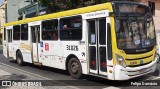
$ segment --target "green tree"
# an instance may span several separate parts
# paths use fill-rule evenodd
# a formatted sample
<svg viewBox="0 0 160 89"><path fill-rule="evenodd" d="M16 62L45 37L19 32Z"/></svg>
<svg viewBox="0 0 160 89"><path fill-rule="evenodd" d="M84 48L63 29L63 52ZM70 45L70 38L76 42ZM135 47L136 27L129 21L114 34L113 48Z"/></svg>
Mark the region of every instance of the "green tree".
<svg viewBox="0 0 160 89"><path fill-rule="evenodd" d="M50 11L51 12L55 12L65 10L73 9L81 7L85 7L85 6L97 4L102 3L107 1L109 0L39 0L40 3L47 7Z"/></svg>
<svg viewBox="0 0 160 89"><path fill-rule="evenodd" d="M40 3L49 9L49 11L54 12L58 12L56 11L60 10L60 5L55 1L59 1L57 0L39 0L39 4Z"/></svg>

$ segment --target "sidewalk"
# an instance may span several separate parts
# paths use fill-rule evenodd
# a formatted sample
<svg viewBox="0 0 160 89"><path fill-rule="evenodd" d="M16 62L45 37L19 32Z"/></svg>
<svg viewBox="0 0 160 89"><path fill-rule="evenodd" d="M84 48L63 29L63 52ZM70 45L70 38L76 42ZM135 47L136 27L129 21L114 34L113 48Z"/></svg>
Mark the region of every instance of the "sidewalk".
<svg viewBox="0 0 160 89"><path fill-rule="evenodd" d="M2 77L6 75L11 75L11 74L7 72L0 69L0 80L1 78Z"/></svg>
<svg viewBox="0 0 160 89"><path fill-rule="evenodd" d="M16 80L21 80L19 81L17 82L23 82L23 80L36 80L36 78L41 79L39 78L34 76L34 77L25 73L24 76L22 76L20 75L24 74L20 71L16 71L18 70L11 69L11 71L9 71L4 67L6 66L0 65L0 89L74 89L76 88L72 88L67 86L28 86L20 85L22 86L17 85L9 86L2 86L2 81L5 81L3 82L13 80L13 81ZM18 76L15 72L14 74L13 71L16 72L18 72L19 75ZM25 77L29 77L27 78L23 78L25 79L21 78L23 79L20 78L25 76ZM11 85L13 83L12 81ZM76 89L78 89L77 87Z"/></svg>
<svg viewBox="0 0 160 89"><path fill-rule="evenodd" d="M1 44L0 45L0 54L3 54L3 48Z"/></svg>
<svg viewBox="0 0 160 89"><path fill-rule="evenodd" d="M5 85L1 83L7 80L11 80L9 78L13 76L14 75L10 73L5 71L0 68L0 82L1 86L0 84L0 89L45 89L43 87L37 86L3 86L1 85Z"/></svg>
<svg viewBox="0 0 160 89"><path fill-rule="evenodd" d="M3 71L0 67L0 82L1 86L0 84L0 89L45 89L43 87L39 86L4 86L4 83L1 82L3 82L12 80L11 76L12 77L14 77L14 74L12 74L8 72L7 73L4 69ZM45 88L48 89L50 88ZM13 79L14 81L14 78ZM2 85L3 85L3 86L2 87Z"/></svg>

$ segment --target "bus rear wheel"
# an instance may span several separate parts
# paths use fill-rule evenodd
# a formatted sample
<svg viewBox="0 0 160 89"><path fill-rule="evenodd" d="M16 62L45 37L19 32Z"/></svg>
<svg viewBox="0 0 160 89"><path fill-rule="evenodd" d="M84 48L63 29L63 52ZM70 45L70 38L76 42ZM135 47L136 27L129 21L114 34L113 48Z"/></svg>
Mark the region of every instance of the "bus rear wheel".
<svg viewBox="0 0 160 89"><path fill-rule="evenodd" d="M16 55L16 60L18 65L21 66L23 65L23 57L20 51L18 51Z"/></svg>
<svg viewBox="0 0 160 89"><path fill-rule="evenodd" d="M71 58L68 63L68 70L71 77L77 79L81 78L82 74L82 68L80 63L77 58Z"/></svg>

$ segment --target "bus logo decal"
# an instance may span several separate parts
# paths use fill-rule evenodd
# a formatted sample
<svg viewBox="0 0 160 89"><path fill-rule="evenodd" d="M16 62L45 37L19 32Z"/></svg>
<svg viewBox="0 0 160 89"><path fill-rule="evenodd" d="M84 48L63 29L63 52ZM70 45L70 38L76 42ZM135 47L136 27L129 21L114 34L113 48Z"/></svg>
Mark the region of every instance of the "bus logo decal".
<svg viewBox="0 0 160 89"><path fill-rule="evenodd" d="M40 47L43 47L43 42L40 42Z"/></svg>
<svg viewBox="0 0 160 89"><path fill-rule="evenodd" d="M48 51L49 51L49 44L47 43L45 43L45 50Z"/></svg>

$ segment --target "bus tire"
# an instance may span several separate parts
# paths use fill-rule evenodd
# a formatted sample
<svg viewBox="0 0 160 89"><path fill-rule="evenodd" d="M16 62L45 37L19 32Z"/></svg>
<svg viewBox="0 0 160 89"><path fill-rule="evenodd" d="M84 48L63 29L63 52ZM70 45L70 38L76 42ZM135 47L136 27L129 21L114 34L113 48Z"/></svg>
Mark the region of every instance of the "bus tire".
<svg viewBox="0 0 160 89"><path fill-rule="evenodd" d="M77 58L71 58L68 63L68 71L71 77L77 79L81 78L82 74L82 68L80 63Z"/></svg>
<svg viewBox="0 0 160 89"><path fill-rule="evenodd" d="M20 51L18 51L16 55L16 59L17 63L19 66L23 66L23 57Z"/></svg>

